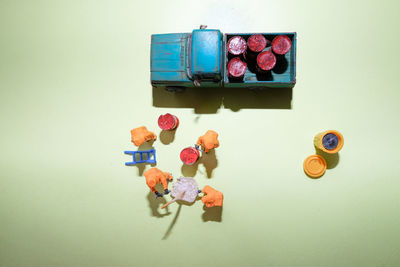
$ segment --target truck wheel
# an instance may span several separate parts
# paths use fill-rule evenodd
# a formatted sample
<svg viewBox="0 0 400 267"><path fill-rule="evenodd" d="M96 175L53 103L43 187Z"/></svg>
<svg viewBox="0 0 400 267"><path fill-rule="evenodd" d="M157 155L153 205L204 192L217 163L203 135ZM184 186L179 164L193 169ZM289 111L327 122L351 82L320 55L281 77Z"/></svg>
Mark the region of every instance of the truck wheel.
<svg viewBox="0 0 400 267"><path fill-rule="evenodd" d="M165 90L169 92L177 93L181 93L185 91L185 87L175 86L168 86L164 88L166 89Z"/></svg>

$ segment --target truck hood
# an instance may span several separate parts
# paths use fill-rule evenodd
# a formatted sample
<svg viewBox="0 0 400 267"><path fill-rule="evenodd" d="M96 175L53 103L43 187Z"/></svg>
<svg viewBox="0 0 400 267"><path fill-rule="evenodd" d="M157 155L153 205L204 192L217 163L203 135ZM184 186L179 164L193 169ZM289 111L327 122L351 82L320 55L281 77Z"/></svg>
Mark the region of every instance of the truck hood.
<svg viewBox="0 0 400 267"><path fill-rule="evenodd" d="M152 35L151 50L151 73L153 81L177 81L188 80L186 72L186 67L187 39L188 33L175 33L173 34L158 34Z"/></svg>

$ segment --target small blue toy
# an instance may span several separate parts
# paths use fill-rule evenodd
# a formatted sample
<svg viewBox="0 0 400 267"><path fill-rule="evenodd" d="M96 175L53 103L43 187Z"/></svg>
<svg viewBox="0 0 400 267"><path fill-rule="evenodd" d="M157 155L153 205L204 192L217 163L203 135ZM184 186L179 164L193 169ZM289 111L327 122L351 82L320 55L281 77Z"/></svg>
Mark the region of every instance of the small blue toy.
<svg viewBox="0 0 400 267"><path fill-rule="evenodd" d="M132 162L126 162L125 165L128 165L126 166L142 163L148 163L155 164L156 162L156 153L155 149L150 149L152 150L140 151L124 151L125 155L126 154L132 155L133 159ZM136 160L136 155L138 154L139 156L139 160ZM143 156L146 155L145 157Z"/></svg>

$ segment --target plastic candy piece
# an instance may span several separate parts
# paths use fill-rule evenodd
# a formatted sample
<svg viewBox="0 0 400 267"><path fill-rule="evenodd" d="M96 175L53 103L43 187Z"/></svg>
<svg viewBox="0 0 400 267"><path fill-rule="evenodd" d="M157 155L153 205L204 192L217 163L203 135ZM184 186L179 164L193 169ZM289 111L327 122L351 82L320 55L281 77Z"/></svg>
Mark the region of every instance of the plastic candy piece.
<svg viewBox="0 0 400 267"><path fill-rule="evenodd" d="M208 130L205 135L199 137L197 142L197 146L202 146L205 152L207 153L211 149L219 147L218 135L219 134L212 130Z"/></svg>
<svg viewBox="0 0 400 267"><path fill-rule="evenodd" d="M158 123L159 127L163 130L172 130L176 129L179 125L179 119L175 116L171 114L167 113L164 115L160 115L158 119Z"/></svg>
<svg viewBox="0 0 400 267"><path fill-rule="evenodd" d="M163 172L157 168L150 168L150 169L144 172L145 180L146 178L146 183L152 192L156 194L157 198L163 196L163 194L158 193L155 187L158 184L162 184L164 189L164 194L168 194L169 193L168 188L168 181L172 181L173 177L172 177L171 173Z"/></svg>
<svg viewBox="0 0 400 267"><path fill-rule="evenodd" d="M245 75L247 68L247 64L240 59L239 57L234 57L236 58L231 59L228 64L228 69L229 77L234 78L241 78Z"/></svg>
<svg viewBox="0 0 400 267"><path fill-rule="evenodd" d="M200 155L200 153L196 148L192 147L188 147L184 149L183 149L180 154L180 158L182 161L184 163L188 165L192 165L199 159Z"/></svg>
<svg viewBox="0 0 400 267"><path fill-rule="evenodd" d="M152 140L156 140L157 136L152 132L148 131L146 127L144 126L136 128L132 130L131 131L131 140L134 144L136 146L140 146L146 142L147 141Z"/></svg>
<svg viewBox="0 0 400 267"><path fill-rule="evenodd" d="M272 42L272 48L273 52L279 55L283 55L289 52L292 44L290 38L285 35L279 35L275 37Z"/></svg>
<svg viewBox="0 0 400 267"><path fill-rule="evenodd" d="M325 148L329 150L333 150L334 149L338 146L339 140L337 136L335 134L329 133L330 134L326 134L323 138L322 143Z"/></svg>
<svg viewBox="0 0 400 267"><path fill-rule="evenodd" d="M317 178L322 176L325 172L327 167L327 164L324 158L319 155L311 155L304 160L303 166L305 173L309 176L313 178Z"/></svg>
<svg viewBox="0 0 400 267"><path fill-rule="evenodd" d="M266 46L268 42L264 36L260 34L254 34L249 37L247 43L247 47L248 47L250 51L257 53L262 51Z"/></svg>
<svg viewBox="0 0 400 267"><path fill-rule="evenodd" d="M166 207L172 203L178 200L182 200L187 202L189 203L193 203L196 199L199 192L197 182L191 177L181 177L177 179L177 181L173 184L173 188L170 195L174 197L174 199L163 205L162 208Z"/></svg>
<svg viewBox="0 0 400 267"><path fill-rule="evenodd" d="M148 163L155 164L156 162L156 153L155 149L150 149L152 150L140 151L124 151L125 154L129 154L132 155L133 158L132 162L126 162L125 165L130 165L142 163ZM136 160L136 155L139 155L139 160ZM146 155L145 157L143 156Z"/></svg>
<svg viewBox="0 0 400 267"><path fill-rule="evenodd" d="M220 192L207 185L207 186L204 187L202 191L205 195L201 198L202 201L206 206L207 207L222 206L223 204L223 194Z"/></svg>
<svg viewBox="0 0 400 267"><path fill-rule="evenodd" d="M247 43L246 43L245 39L240 36L234 36L230 38L227 43L227 49L230 54L237 56L242 54L246 51L247 47Z"/></svg>
<svg viewBox="0 0 400 267"><path fill-rule="evenodd" d="M333 130L329 130L318 134L314 137L314 146L318 149L331 154L338 153L342 148L344 144L344 140L342 135L340 132Z"/></svg>
<svg viewBox="0 0 400 267"><path fill-rule="evenodd" d="M269 50L267 51L261 52L257 57L257 64L258 66L262 71L266 71L270 70L274 68L276 64L276 58L274 54Z"/></svg>

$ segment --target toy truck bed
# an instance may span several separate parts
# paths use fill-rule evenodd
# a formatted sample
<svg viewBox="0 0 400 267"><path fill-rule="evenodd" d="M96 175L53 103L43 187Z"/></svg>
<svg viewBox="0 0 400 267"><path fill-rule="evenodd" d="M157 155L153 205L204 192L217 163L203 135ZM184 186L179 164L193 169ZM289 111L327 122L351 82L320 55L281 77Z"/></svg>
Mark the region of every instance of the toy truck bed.
<svg viewBox="0 0 400 267"><path fill-rule="evenodd" d="M255 33L230 33L224 35L224 77L224 87L234 87L239 88L243 87L250 88L260 88L264 87L273 88L291 88L295 85L296 79L296 35L295 31L290 33L261 33L267 40L271 41L278 35L284 35L288 36L292 43L292 46L289 52L283 56L277 57L276 67L270 71L265 73L261 73L251 64L247 64L248 68L242 81L231 81L228 76L227 67L229 59L228 58L228 52L226 48L226 44L229 39L234 36L241 36L247 41L248 38Z"/></svg>

